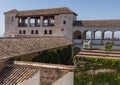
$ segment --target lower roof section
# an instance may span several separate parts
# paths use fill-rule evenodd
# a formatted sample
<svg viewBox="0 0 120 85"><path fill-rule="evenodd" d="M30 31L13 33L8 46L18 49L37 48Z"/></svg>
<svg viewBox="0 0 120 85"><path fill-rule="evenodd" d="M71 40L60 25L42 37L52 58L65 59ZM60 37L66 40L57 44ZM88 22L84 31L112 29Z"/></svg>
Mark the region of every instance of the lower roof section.
<svg viewBox="0 0 120 85"><path fill-rule="evenodd" d="M83 20L79 21L75 21L73 25L75 27L120 27L120 20Z"/></svg>
<svg viewBox="0 0 120 85"><path fill-rule="evenodd" d="M32 78L32 81L34 81L33 77L40 82L40 85L51 85L56 81L62 77L66 74L70 72L73 72L74 68L74 66L60 65L54 64L50 64L38 63L32 62L18 61L14 61L14 64L10 65L7 65L1 69L0 70L0 85L24 85L24 84L21 83L26 82L26 84L25 85L28 85L26 81L27 81ZM36 75L38 76L35 76Z"/></svg>
<svg viewBox="0 0 120 85"><path fill-rule="evenodd" d="M47 50L60 47L67 46L73 44L72 41L71 41L68 39L64 37L34 37L28 38L29 37L25 38L1 38L0 41L0 57L1 59L8 58L16 56L18 56L31 53L36 52Z"/></svg>

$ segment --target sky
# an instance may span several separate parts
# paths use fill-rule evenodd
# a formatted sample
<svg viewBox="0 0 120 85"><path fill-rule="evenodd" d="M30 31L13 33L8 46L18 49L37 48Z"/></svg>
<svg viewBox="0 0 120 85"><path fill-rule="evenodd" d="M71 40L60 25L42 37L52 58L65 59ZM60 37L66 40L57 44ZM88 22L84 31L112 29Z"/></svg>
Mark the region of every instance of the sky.
<svg viewBox="0 0 120 85"><path fill-rule="evenodd" d="M120 19L120 0L1 0L0 5L0 37L1 35L3 36L4 31L5 27L4 24L5 26L4 15L3 13L10 10L14 9L21 10L28 10L41 9L50 8L67 7L69 8L78 14L77 19L80 20L107 20L116 19Z"/></svg>

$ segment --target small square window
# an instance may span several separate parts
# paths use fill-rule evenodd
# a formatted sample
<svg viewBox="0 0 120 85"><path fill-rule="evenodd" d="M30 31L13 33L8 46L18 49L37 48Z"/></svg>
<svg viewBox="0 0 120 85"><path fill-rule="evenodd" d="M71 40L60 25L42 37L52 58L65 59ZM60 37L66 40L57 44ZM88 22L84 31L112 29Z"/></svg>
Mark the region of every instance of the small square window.
<svg viewBox="0 0 120 85"><path fill-rule="evenodd" d="M26 34L26 32L27 31L23 30L23 34Z"/></svg>
<svg viewBox="0 0 120 85"><path fill-rule="evenodd" d="M14 20L14 17L11 17L11 22L15 21Z"/></svg>
<svg viewBox="0 0 120 85"><path fill-rule="evenodd" d="M66 21L64 19L63 24L66 24Z"/></svg>
<svg viewBox="0 0 120 85"><path fill-rule="evenodd" d="M34 34L34 30L31 30L31 34Z"/></svg>
<svg viewBox="0 0 120 85"><path fill-rule="evenodd" d="M37 29L36 32L37 35L39 33Z"/></svg>
<svg viewBox="0 0 120 85"><path fill-rule="evenodd" d="M44 30L44 34L47 34L47 30Z"/></svg>
<svg viewBox="0 0 120 85"><path fill-rule="evenodd" d="M22 32L23 31L19 30L19 34L22 34Z"/></svg>
<svg viewBox="0 0 120 85"><path fill-rule="evenodd" d="M49 34L52 34L52 30L49 30Z"/></svg>
<svg viewBox="0 0 120 85"><path fill-rule="evenodd" d="M64 29L61 29L61 31L64 31Z"/></svg>

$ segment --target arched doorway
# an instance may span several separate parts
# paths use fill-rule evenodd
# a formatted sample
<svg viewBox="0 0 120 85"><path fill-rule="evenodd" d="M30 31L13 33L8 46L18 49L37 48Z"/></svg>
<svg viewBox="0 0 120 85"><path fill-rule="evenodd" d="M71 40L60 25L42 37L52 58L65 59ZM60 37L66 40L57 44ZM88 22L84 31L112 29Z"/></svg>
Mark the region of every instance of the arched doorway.
<svg viewBox="0 0 120 85"><path fill-rule="evenodd" d="M75 31L73 34L73 39L81 39L82 35L81 37L81 32L79 31Z"/></svg>

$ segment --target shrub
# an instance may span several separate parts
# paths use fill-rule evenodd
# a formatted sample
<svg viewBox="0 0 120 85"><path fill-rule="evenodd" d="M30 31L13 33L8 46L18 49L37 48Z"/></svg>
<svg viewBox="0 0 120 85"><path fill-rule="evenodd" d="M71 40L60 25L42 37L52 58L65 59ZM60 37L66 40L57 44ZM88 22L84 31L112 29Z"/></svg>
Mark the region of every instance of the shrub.
<svg viewBox="0 0 120 85"><path fill-rule="evenodd" d="M104 47L104 50L107 51L111 51L112 49L113 43L109 41L107 42L106 43Z"/></svg>
<svg viewBox="0 0 120 85"><path fill-rule="evenodd" d="M35 62L49 63L58 64L65 64L65 65L69 64L69 60L70 60L72 54L71 53L71 48L69 47L65 48L64 48L60 50L54 51L56 52L52 51L54 52L45 51L41 54L33 58L32 61Z"/></svg>

